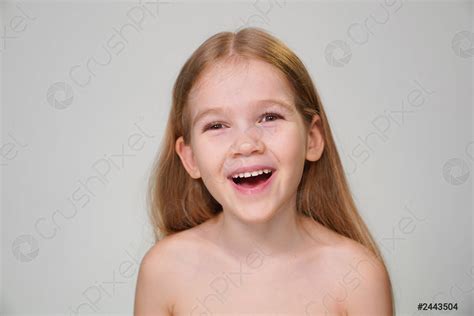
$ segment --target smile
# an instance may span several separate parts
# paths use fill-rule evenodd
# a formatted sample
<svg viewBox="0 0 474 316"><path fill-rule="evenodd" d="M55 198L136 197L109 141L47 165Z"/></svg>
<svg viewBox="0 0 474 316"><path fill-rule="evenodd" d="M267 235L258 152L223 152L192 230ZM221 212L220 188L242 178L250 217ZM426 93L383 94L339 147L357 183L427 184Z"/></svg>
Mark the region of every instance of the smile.
<svg viewBox="0 0 474 316"><path fill-rule="evenodd" d="M229 180L236 191L242 194L248 195L252 195L256 194L263 193L268 186L273 182L274 176L277 171L276 170L266 173L262 173L255 176L245 177L238 177L234 178L230 177Z"/></svg>

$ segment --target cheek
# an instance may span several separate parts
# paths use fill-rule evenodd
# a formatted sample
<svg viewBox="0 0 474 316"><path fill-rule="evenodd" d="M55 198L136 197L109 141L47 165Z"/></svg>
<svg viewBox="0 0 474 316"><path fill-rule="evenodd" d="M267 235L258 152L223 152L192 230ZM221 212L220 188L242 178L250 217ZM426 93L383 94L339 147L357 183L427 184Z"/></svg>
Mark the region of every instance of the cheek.
<svg viewBox="0 0 474 316"><path fill-rule="evenodd" d="M304 139L302 135L297 126L288 126L288 128L278 130L274 137L267 138L266 142L271 150L275 152L281 162L289 163L294 164L299 160L304 159L305 153Z"/></svg>
<svg viewBox="0 0 474 316"><path fill-rule="evenodd" d="M195 155L196 162L199 169L204 182L214 179L219 178L220 167L225 156L225 148L221 142L217 141L217 139L208 139L208 140L196 142L194 151Z"/></svg>

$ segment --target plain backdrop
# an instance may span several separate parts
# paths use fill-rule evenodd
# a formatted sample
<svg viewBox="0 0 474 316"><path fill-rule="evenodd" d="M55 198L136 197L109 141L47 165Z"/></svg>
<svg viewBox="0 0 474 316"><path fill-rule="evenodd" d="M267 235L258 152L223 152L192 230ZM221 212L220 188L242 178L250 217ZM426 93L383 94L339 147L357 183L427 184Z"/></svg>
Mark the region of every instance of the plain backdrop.
<svg viewBox="0 0 474 316"><path fill-rule="evenodd" d="M474 271L472 239L472 182L474 155L472 81L474 47L472 1L304 1L273 1L238 2L144 1L117 2L113 1L1 2L1 102L2 106L1 151L1 313L7 315L95 314L132 314L138 263L154 240L146 215L145 194L147 177L161 141L170 107L172 85L183 63L204 40L217 32L233 31L246 26L261 26L285 42L301 59L309 70L323 101L356 202L385 257L393 283L398 315L428 315L436 312L417 311L417 303L444 302L458 303L458 309L445 315L473 315Z"/></svg>

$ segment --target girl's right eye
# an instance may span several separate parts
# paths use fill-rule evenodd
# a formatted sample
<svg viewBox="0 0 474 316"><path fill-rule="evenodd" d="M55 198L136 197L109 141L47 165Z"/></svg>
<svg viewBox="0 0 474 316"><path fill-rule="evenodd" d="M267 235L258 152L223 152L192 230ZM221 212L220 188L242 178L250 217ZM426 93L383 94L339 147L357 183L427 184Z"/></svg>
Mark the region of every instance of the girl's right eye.
<svg viewBox="0 0 474 316"><path fill-rule="evenodd" d="M203 132L204 132L208 130L216 130L220 128L212 128L217 126L221 126L224 124L220 123L212 123L207 125L206 125L203 130Z"/></svg>

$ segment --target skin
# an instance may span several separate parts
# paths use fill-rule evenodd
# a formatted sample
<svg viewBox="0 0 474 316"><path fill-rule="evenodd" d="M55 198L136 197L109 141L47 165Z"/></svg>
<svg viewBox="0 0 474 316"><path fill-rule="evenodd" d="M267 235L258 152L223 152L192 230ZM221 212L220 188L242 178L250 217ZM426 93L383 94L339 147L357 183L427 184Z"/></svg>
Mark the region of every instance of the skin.
<svg viewBox="0 0 474 316"><path fill-rule="evenodd" d="M320 158L324 148L319 116L315 115L308 131L304 128L303 120L296 110L291 89L282 75L269 64L256 60L240 60L233 63L219 63L208 69L191 92L189 102L192 119L207 108L220 107L222 112L208 115L191 126L191 144L186 145L181 136L176 142L176 150L186 170L193 179L201 178L209 191L223 207L223 212L199 226L164 238L149 250L142 261L138 277L135 304L135 315L198 315L240 313L299 315L391 315L391 302L389 296L388 277L380 263L361 245L330 230L313 220L296 214L296 191L302 175L305 160L316 161ZM245 196L236 192L227 177L236 168L255 164L268 164L276 168L273 181L266 192L252 196ZM279 100L291 106L287 109L270 102L259 102L268 99ZM264 112L276 113L281 116L262 116ZM214 129L202 130L210 125Z"/></svg>

